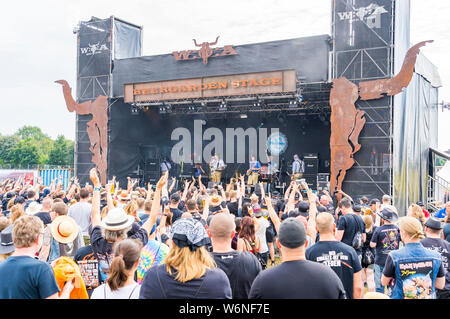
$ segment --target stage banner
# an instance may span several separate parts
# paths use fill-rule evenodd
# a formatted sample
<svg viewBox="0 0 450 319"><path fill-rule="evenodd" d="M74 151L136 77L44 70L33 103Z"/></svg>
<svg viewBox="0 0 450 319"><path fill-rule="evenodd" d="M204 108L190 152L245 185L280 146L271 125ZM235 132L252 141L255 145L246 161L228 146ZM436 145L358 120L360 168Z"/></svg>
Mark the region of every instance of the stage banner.
<svg viewBox="0 0 450 319"><path fill-rule="evenodd" d="M130 25L130 24L114 18L114 46L113 59L120 59L131 58L141 56L142 49L141 42L141 37L142 29L136 26Z"/></svg>
<svg viewBox="0 0 450 319"><path fill-rule="evenodd" d="M350 80L388 77L390 70L389 59L390 61L390 47L392 40L392 34L393 0L335 0L333 14L334 28L333 33L335 40L335 78L343 76Z"/></svg>

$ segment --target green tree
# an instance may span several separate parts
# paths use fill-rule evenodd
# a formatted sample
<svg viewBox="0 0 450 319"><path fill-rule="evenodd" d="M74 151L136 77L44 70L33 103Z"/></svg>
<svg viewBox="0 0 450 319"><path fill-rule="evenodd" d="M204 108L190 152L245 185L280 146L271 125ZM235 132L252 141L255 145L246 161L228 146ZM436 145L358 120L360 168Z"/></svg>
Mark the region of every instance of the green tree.
<svg viewBox="0 0 450 319"><path fill-rule="evenodd" d="M4 136L0 135L0 164L2 164L9 163L11 159L10 158L10 154L11 152L16 146L20 141L20 137L13 135L6 135Z"/></svg>
<svg viewBox="0 0 450 319"><path fill-rule="evenodd" d="M68 140L67 141L63 135L59 135L55 141L54 140L53 146L48 155L48 164L53 165L60 165L62 166L73 165L74 145L73 141Z"/></svg>
<svg viewBox="0 0 450 319"><path fill-rule="evenodd" d="M10 153L10 163L16 165L30 165L37 164L39 160L40 155L39 153L39 149L35 142L32 139L28 138L27 139L23 139L18 142L15 146Z"/></svg>
<svg viewBox="0 0 450 319"><path fill-rule="evenodd" d="M15 134L18 137L23 140L29 140L37 146L38 150L38 154L39 154L37 162L33 164L39 164L43 165L48 163L48 159L49 153L53 146L53 141L48 135L44 134L40 128L35 126L24 126L18 130Z"/></svg>

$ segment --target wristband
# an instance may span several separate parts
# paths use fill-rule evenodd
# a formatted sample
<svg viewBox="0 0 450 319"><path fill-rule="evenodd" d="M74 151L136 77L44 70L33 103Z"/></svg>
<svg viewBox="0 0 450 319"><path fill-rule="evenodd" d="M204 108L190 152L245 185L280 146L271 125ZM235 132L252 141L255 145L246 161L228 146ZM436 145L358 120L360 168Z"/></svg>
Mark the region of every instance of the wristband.
<svg viewBox="0 0 450 319"><path fill-rule="evenodd" d="M93 191L101 191L101 187L95 187L94 186Z"/></svg>

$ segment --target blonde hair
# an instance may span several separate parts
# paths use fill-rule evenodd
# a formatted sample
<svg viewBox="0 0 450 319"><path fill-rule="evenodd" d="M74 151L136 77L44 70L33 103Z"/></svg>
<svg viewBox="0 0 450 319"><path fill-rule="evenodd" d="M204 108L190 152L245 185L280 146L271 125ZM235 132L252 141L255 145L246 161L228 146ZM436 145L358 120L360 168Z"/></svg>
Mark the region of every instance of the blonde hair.
<svg viewBox="0 0 450 319"><path fill-rule="evenodd" d="M23 248L30 247L36 240L40 234L44 227L43 223L39 217L27 215L23 215L15 221L12 234L13 241L16 248Z"/></svg>
<svg viewBox="0 0 450 319"><path fill-rule="evenodd" d="M129 202L124 208L125 211L127 215L133 215L133 214L136 210L137 209L137 205L135 201L133 200Z"/></svg>
<svg viewBox="0 0 450 319"><path fill-rule="evenodd" d="M412 204L411 207L411 213L412 211L411 217L413 217L421 221L422 223L422 225L426 221L424 213L421 207L415 204Z"/></svg>
<svg viewBox="0 0 450 319"><path fill-rule="evenodd" d="M10 218L12 223L13 223L19 218L24 215L25 215L25 213L23 209L23 206L19 204L18 204L11 207L11 211Z"/></svg>
<svg viewBox="0 0 450 319"><path fill-rule="evenodd" d="M172 275L172 268L176 269L176 280L183 283L187 282L191 280L201 278L205 274L208 269L216 268L216 264L208 251L203 247L198 248L194 251L191 251L188 246L181 248L175 245L173 245L168 254L165 260L166 268L169 274Z"/></svg>
<svg viewBox="0 0 450 319"><path fill-rule="evenodd" d="M421 239L425 238L425 237L421 223L416 218L408 216L406 216L399 219L398 225L401 231L405 232L410 239Z"/></svg>
<svg viewBox="0 0 450 319"><path fill-rule="evenodd" d="M103 208L101 212L101 215L100 216L102 220L106 217L109 211L108 207L106 206L104 207Z"/></svg>
<svg viewBox="0 0 450 319"><path fill-rule="evenodd" d="M363 218L363 220L365 224L366 229L371 230L373 226L373 219L371 215L364 215Z"/></svg>
<svg viewBox="0 0 450 319"><path fill-rule="evenodd" d="M15 196L13 197L9 200L9 201L7 205L7 210L11 210L11 209L15 204L14 205L15 198L17 196Z"/></svg>

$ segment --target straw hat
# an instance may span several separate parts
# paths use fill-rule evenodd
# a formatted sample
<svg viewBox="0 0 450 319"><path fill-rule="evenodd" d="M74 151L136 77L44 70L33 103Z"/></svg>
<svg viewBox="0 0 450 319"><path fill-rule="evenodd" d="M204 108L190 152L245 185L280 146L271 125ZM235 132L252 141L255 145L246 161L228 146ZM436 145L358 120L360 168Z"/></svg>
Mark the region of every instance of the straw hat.
<svg viewBox="0 0 450 319"><path fill-rule="evenodd" d="M121 191L121 192L118 198L120 200L129 200L130 198L130 196L126 190L125 190Z"/></svg>
<svg viewBox="0 0 450 319"><path fill-rule="evenodd" d="M220 197L217 195L215 195L211 197L211 204L213 207L217 207L217 206L221 205L222 202Z"/></svg>
<svg viewBox="0 0 450 319"><path fill-rule="evenodd" d="M109 230L113 231L125 229L133 224L133 223L135 219L132 215L127 215L124 209L119 207L120 208L115 208L109 211L107 215L101 222L101 226L107 230Z"/></svg>
<svg viewBox="0 0 450 319"><path fill-rule="evenodd" d="M30 203L26 210L26 214L31 215L33 215L41 211L42 205L34 201Z"/></svg>
<svg viewBox="0 0 450 319"><path fill-rule="evenodd" d="M53 237L57 242L65 244L68 243L73 242L79 233L79 227L75 220L69 216L63 215L58 217L54 219L51 225L51 232Z"/></svg>

